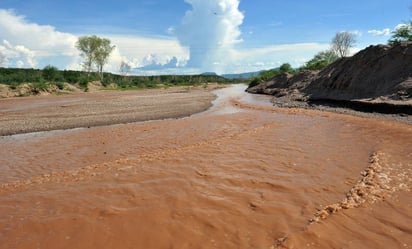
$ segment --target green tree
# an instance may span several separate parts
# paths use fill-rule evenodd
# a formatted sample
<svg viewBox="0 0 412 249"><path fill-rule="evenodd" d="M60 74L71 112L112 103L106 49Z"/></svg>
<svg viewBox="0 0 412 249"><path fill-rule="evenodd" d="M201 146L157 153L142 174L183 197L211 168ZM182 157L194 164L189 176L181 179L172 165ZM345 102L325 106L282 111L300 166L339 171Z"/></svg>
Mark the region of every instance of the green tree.
<svg viewBox="0 0 412 249"><path fill-rule="evenodd" d="M98 45L98 41L100 38L94 35L92 36L84 36L79 38L76 44L76 48L80 51L80 55L84 58L83 66L84 70L88 73L88 76L92 70L94 59L95 53Z"/></svg>
<svg viewBox="0 0 412 249"><path fill-rule="evenodd" d="M95 56L94 57L96 66L100 75L101 81L103 78L103 66L107 63L109 56L115 47L111 45L111 41L109 39L101 38L98 43L98 46L95 52Z"/></svg>
<svg viewBox="0 0 412 249"><path fill-rule="evenodd" d="M59 73L58 68L55 67L50 65L48 65L42 69L42 75L45 80L50 82L56 80L56 77L57 79Z"/></svg>
<svg viewBox="0 0 412 249"><path fill-rule="evenodd" d="M412 42L412 21L410 21L410 23L402 25L399 26L396 30L392 31L392 35L390 39L388 40L388 44L392 46L400 44L402 42Z"/></svg>
<svg viewBox="0 0 412 249"><path fill-rule="evenodd" d="M339 58L336 54L336 53L331 50L325 50L327 51L322 51L316 54L312 59L307 62L303 68L303 69L312 70L320 70L324 68Z"/></svg>
<svg viewBox="0 0 412 249"><path fill-rule="evenodd" d="M90 73L93 69L93 65L95 65L102 79L103 73L103 67L107 62L108 57L114 48L110 43L111 43L109 39L101 38L94 35L92 36L84 36L79 38L76 44L76 48L79 50L81 55L84 59L83 66L86 72L90 75Z"/></svg>
<svg viewBox="0 0 412 249"><path fill-rule="evenodd" d="M356 42L355 35L353 32L343 31L344 32L340 32L336 33L331 42L332 50L336 55L340 57L344 57L348 55L349 53L350 48L353 47Z"/></svg>

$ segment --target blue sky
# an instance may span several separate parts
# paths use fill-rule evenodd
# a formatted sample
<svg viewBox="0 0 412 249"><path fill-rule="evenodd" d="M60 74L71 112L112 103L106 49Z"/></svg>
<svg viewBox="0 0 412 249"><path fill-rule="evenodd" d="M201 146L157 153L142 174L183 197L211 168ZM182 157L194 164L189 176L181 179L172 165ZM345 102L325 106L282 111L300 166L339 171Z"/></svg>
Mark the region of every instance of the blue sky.
<svg viewBox="0 0 412 249"><path fill-rule="evenodd" d="M412 18L411 13L412 0L348 0L344 1L304 0L279 1L275 0L144 0L93 1L73 0L69 1L57 0L52 1L38 0L0 0L0 67L28 67L41 68L50 64L62 69L81 69L81 59L74 45L79 36L95 34L109 39L117 46L104 70L116 73L122 61L131 65L135 74L185 74L206 72L229 73L245 72L273 68L287 62L296 67L300 66L318 52L329 48L330 41L337 31L346 31L355 32L357 41L353 53L373 44L386 43L396 26Z"/></svg>

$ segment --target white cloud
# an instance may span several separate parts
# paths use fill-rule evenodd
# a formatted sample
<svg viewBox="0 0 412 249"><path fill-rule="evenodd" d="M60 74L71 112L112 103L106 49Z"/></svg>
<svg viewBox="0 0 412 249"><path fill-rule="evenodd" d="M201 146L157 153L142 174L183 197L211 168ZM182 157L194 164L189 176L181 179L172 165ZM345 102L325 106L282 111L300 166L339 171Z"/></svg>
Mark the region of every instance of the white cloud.
<svg viewBox="0 0 412 249"><path fill-rule="evenodd" d="M73 35L56 31L54 27L46 25L40 25L26 21L24 17L17 14L10 10L0 9L0 40L7 40L3 43L2 52L6 57L7 62L10 67L16 66L19 67L34 67L38 66L38 59L53 56L60 56L73 57L78 54L74 47L77 37Z"/></svg>
<svg viewBox="0 0 412 249"><path fill-rule="evenodd" d="M389 36L391 32L391 29L387 28L380 30L371 30L367 31L367 33L375 36Z"/></svg>
<svg viewBox="0 0 412 249"><path fill-rule="evenodd" d="M118 72L122 61L126 62L133 68L143 67L154 63L156 64L163 65L168 64L173 58L177 59L178 64L182 65L186 63L189 58L189 53L187 49L181 46L177 40L172 38L166 37L151 38L145 37L123 36L108 36L108 37L116 47L112 53L108 64L105 69L112 72Z"/></svg>
<svg viewBox="0 0 412 249"><path fill-rule="evenodd" d="M402 24L398 24L394 29L395 30L406 27L410 29L412 29L412 26L410 24L400 23Z"/></svg>
<svg viewBox="0 0 412 249"><path fill-rule="evenodd" d="M239 10L239 0L211 0L207 1L201 0L184 0L192 6L191 10L187 11L182 21L182 25L175 30L180 43L190 49L190 59L188 63L190 67L200 68L203 71L212 71L220 73L226 69L221 66L230 60L230 50L233 49L234 45L242 41L240 38L241 32L239 28L243 21L244 15Z"/></svg>
<svg viewBox="0 0 412 249"><path fill-rule="evenodd" d="M10 41L4 40L3 41L2 46L0 43L0 55L1 53L0 65L5 66L12 60L12 61L16 62L15 66L20 67L35 67L36 63L34 59L34 52L24 46L20 45L14 45L9 42Z"/></svg>
<svg viewBox="0 0 412 249"><path fill-rule="evenodd" d="M5 56L1 50L1 46L0 48L0 66L4 67L7 62L7 59L6 54Z"/></svg>
<svg viewBox="0 0 412 249"><path fill-rule="evenodd" d="M0 42L3 41L0 45L0 65L11 67L37 67L41 68L48 64L52 64L62 69L81 69L79 53L75 46L78 36L73 34L65 33L57 31L54 27L47 25L40 25L29 22L23 17L10 10L0 9ZM178 60L179 64L183 64L188 60L189 56L188 50L180 45L176 39L168 37L157 37L153 38L133 36L107 36L103 34L100 36L109 38L116 47L110 57L108 65L105 66L105 71L118 72L122 60L127 62L133 67L140 67L154 62L144 60L149 55L154 55L157 64L167 64L175 56Z"/></svg>
<svg viewBox="0 0 412 249"><path fill-rule="evenodd" d="M409 24L402 23L397 25L391 30L390 28L385 28L381 30L369 30L368 33L374 36L390 36L392 32L398 29L406 27L410 29L412 29L411 25Z"/></svg>
<svg viewBox="0 0 412 249"><path fill-rule="evenodd" d="M145 75L158 74L191 74L212 71L219 73L238 73L273 68L287 62L296 67L300 66L310 59L318 52L329 48L329 44L307 43L277 45L258 48L248 48L246 42L242 42L240 26L243 22L244 15L239 9L239 0L184 0L193 7L184 15L180 27L169 27L169 35L176 34L176 38L163 36L151 37L97 34L101 37L109 38L116 47L110 57L109 61L103 70L118 73L122 61L128 63L136 73ZM61 69L80 69L81 59L75 45L79 35L59 32L52 26L34 24L12 11L0 9L0 65L10 67L34 67L41 68L49 64L56 66Z"/></svg>

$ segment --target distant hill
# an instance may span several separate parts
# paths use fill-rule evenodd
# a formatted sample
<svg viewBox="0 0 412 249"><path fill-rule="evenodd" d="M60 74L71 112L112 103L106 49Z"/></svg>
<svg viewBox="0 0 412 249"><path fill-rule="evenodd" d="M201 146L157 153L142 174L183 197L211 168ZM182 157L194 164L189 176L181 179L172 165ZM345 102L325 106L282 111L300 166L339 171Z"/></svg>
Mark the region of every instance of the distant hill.
<svg viewBox="0 0 412 249"><path fill-rule="evenodd" d="M223 77L227 79L250 79L255 77L259 75L262 71L258 71L256 72L251 72L235 74L226 74L220 75Z"/></svg>
<svg viewBox="0 0 412 249"><path fill-rule="evenodd" d="M219 75L214 72L205 72L199 75L206 76L217 76Z"/></svg>
<svg viewBox="0 0 412 249"><path fill-rule="evenodd" d="M250 72L234 74L225 74L219 75L214 72L205 72L199 75L206 76L220 76L226 79L232 80L235 79L250 79L255 77L259 75L263 70L255 72Z"/></svg>

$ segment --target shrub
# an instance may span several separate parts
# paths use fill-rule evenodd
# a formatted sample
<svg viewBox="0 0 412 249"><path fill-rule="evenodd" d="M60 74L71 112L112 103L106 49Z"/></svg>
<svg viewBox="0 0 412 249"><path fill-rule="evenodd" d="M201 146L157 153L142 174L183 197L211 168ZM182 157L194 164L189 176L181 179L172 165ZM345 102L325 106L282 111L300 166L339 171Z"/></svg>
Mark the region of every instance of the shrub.
<svg viewBox="0 0 412 249"><path fill-rule="evenodd" d="M49 65L44 68L43 67L42 73L42 77L47 81L51 82L57 79L59 72L57 68L53 66Z"/></svg>
<svg viewBox="0 0 412 249"><path fill-rule="evenodd" d="M53 83L58 87L59 90L63 90L65 88L65 84L62 82L55 82L57 83Z"/></svg>
<svg viewBox="0 0 412 249"><path fill-rule="evenodd" d="M69 70L64 70L63 73L63 77L65 81L71 84L78 83L80 79L81 73L81 72Z"/></svg>
<svg viewBox="0 0 412 249"><path fill-rule="evenodd" d="M88 91L89 78L86 76L82 76L79 81L79 85L84 91Z"/></svg>

